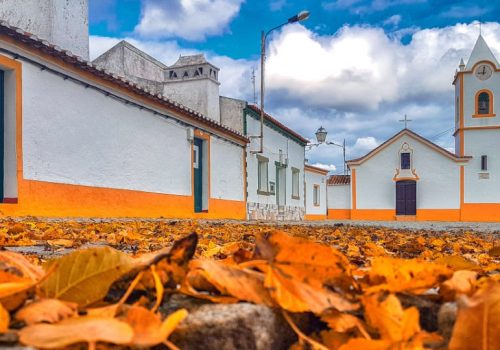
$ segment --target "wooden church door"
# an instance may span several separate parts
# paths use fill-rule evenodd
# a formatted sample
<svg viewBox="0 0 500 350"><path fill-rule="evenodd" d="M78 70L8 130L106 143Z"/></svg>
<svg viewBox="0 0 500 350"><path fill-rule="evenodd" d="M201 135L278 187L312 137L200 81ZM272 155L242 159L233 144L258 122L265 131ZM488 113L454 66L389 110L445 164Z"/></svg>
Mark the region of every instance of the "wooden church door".
<svg viewBox="0 0 500 350"><path fill-rule="evenodd" d="M405 180L396 182L396 215L416 215L416 181L409 180Z"/></svg>

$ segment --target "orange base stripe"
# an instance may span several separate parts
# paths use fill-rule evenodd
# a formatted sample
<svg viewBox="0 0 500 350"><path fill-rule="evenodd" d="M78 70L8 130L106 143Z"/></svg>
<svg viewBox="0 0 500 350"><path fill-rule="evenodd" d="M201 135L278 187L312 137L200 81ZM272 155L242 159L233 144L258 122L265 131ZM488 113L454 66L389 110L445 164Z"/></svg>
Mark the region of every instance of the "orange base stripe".
<svg viewBox="0 0 500 350"><path fill-rule="evenodd" d="M461 221L472 221L495 222L500 222L500 203L463 203Z"/></svg>
<svg viewBox="0 0 500 350"><path fill-rule="evenodd" d="M349 209L328 209L328 219L334 219L332 220L339 219L350 219L351 217L351 210Z"/></svg>
<svg viewBox="0 0 500 350"><path fill-rule="evenodd" d="M144 217L155 218L162 217L166 218L245 219L246 213L245 201L238 201L215 199L209 199L209 211L205 213L194 213L194 200L192 196L172 195L118 189L100 188L85 186L62 184L28 180L24 180L20 185L19 204L0 204L0 214L8 216L24 216L29 215L55 217Z"/></svg>
<svg viewBox="0 0 500 350"><path fill-rule="evenodd" d="M327 219L327 215L321 214L309 214L305 215L305 220L314 221L325 220Z"/></svg>
<svg viewBox="0 0 500 350"><path fill-rule="evenodd" d="M417 221L460 221L460 209L417 209Z"/></svg>

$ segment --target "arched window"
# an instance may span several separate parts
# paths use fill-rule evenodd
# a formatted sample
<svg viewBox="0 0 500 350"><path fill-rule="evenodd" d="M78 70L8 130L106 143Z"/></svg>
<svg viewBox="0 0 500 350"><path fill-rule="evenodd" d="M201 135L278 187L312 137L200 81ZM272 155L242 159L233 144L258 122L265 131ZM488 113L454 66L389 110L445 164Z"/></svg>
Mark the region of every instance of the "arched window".
<svg viewBox="0 0 500 350"><path fill-rule="evenodd" d="M495 115L493 109L494 104L493 103L493 95L491 91L487 90L481 90L476 93L475 99L475 113L472 117L494 117Z"/></svg>
<svg viewBox="0 0 500 350"><path fill-rule="evenodd" d="M490 112L490 96L487 92L483 92L479 94L477 103L478 105L478 114L489 114Z"/></svg>

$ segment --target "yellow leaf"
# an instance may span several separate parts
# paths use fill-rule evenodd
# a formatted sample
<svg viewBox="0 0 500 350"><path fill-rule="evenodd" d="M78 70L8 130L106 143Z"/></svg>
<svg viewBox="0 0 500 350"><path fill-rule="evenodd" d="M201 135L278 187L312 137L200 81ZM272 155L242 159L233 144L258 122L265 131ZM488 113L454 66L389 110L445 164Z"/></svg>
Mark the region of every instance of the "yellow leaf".
<svg viewBox="0 0 500 350"><path fill-rule="evenodd" d="M83 306L99 301L106 295L111 285L133 267L133 260L126 254L118 251L109 247L100 247L82 250L78 250L61 258L49 261L44 268L49 269L53 264L57 264L55 270L41 286L46 297L59 299L76 303Z"/></svg>
<svg viewBox="0 0 500 350"><path fill-rule="evenodd" d="M100 318L85 316L84 317L70 318L56 324L36 324L22 329L19 333L21 343L30 346L49 349L66 347L72 344L83 342L94 344L99 341L117 344L127 344L132 341L134 334L133 330L127 323L111 318Z"/></svg>

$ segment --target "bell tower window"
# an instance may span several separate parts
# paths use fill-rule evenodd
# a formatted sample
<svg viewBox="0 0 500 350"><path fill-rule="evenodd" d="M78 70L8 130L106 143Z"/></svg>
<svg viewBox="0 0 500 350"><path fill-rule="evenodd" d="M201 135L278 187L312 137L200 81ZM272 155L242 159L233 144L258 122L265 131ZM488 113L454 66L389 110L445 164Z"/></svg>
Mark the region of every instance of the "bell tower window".
<svg viewBox="0 0 500 350"><path fill-rule="evenodd" d="M493 95L491 91L487 90L481 90L476 93L475 102L475 114L472 116L476 118L481 117L494 117L495 115L493 112Z"/></svg>

